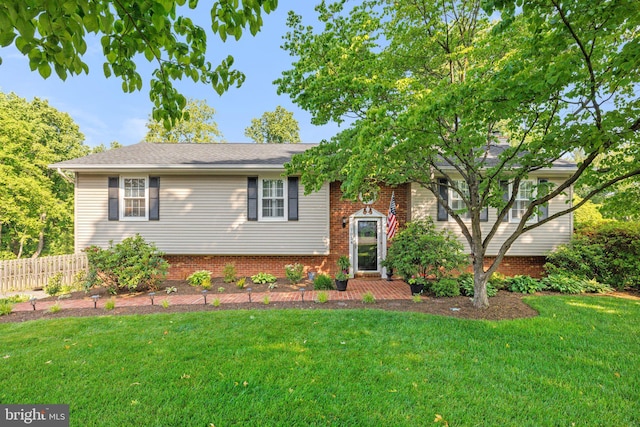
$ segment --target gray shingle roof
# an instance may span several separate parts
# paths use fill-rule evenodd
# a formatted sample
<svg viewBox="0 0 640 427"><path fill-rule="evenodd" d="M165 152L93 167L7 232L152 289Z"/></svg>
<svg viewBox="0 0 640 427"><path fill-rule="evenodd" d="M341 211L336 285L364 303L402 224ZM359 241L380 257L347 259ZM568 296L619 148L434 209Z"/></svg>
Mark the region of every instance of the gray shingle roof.
<svg viewBox="0 0 640 427"><path fill-rule="evenodd" d="M253 143L187 144L152 143L140 143L53 164L49 167L75 171L106 170L134 170L179 169L221 170L240 169L283 169L283 165L291 160L293 155L307 150L318 144L257 144ZM487 166L495 166L498 155L509 145L503 144L491 145L486 161ZM554 169L572 169L576 167L575 163L562 159L554 161Z"/></svg>
<svg viewBox="0 0 640 427"><path fill-rule="evenodd" d="M317 144L242 144L236 143L222 144L161 144L141 142L140 143L53 164L49 167L70 170L107 169L168 168L196 168L209 169L254 168L282 168L285 163L289 161L294 154L303 152Z"/></svg>

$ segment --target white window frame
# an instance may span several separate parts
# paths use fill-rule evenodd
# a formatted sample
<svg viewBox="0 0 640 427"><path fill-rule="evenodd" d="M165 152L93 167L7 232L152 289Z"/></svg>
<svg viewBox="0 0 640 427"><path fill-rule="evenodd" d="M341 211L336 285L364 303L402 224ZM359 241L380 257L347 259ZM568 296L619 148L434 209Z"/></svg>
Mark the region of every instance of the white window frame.
<svg viewBox="0 0 640 427"><path fill-rule="evenodd" d="M268 222L283 222L288 220L288 180L280 175L268 175L266 176L259 176L258 181L258 220ZM264 181L274 181L275 180L283 181L283 193L282 197L283 201L283 215L280 217L263 216L263 195Z"/></svg>
<svg viewBox="0 0 640 427"><path fill-rule="evenodd" d="M120 216L120 221L148 221L149 215L149 181L148 176L144 175L128 175L126 176L120 176L120 189L119 194ZM125 204L125 200L128 199L125 195L125 181L128 179L143 179L145 187L144 190L144 201L145 215L143 216L137 217L125 216L126 209Z"/></svg>
<svg viewBox="0 0 640 427"><path fill-rule="evenodd" d="M524 198L520 197L520 187L517 191L516 197L512 206L509 210L509 223L518 223L521 221L521 217L517 217L514 213L518 210L517 203L526 201L528 202L524 210L526 211L531 202L536 196L537 183L533 180L524 180L520 182L520 186L528 183L531 187L531 194L530 198ZM527 223L536 222L538 217L537 212L531 215L527 221ZM510 194L512 195L514 190L513 183L510 186Z"/></svg>
<svg viewBox="0 0 640 427"><path fill-rule="evenodd" d="M462 209L466 209L466 213L459 214L460 218L464 221L471 221L471 215L468 209L463 200L460 196L454 189L450 187L449 190L449 201L451 209L455 212ZM464 192L466 188L467 197L468 195L468 187L467 183L463 180L451 180L453 186L458 188ZM455 222L455 220L450 214L447 221L451 222ZM455 208L456 201L463 206Z"/></svg>

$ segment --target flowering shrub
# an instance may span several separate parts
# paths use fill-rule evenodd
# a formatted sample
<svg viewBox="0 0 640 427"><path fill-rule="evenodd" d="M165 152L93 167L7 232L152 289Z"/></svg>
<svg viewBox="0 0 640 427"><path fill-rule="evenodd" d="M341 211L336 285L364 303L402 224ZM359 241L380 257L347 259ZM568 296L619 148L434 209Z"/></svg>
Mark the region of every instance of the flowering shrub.
<svg viewBox="0 0 640 427"><path fill-rule="evenodd" d="M447 275L453 270L460 269L468 265L468 257L463 251L463 247L454 234L448 230L437 231L432 220L430 218L423 220L418 220L408 223L405 228L396 235L384 261L384 266L392 269L400 275L407 281L413 276L420 277L427 277L432 276L438 279Z"/></svg>
<svg viewBox="0 0 640 427"><path fill-rule="evenodd" d="M113 293L120 289L126 288L131 291L146 289L156 289L157 285L166 277L169 265L162 257L163 253L157 250L155 244L145 242L141 236L137 234L135 236L127 238L115 245L110 241L109 248L103 249L94 245L85 249L89 263L89 270L88 279L93 285L101 284L107 287Z"/></svg>
<svg viewBox="0 0 640 427"><path fill-rule="evenodd" d="M301 263L296 263L292 264L285 265L285 275L288 280L294 285L298 283L302 280L304 267Z"/></svg>

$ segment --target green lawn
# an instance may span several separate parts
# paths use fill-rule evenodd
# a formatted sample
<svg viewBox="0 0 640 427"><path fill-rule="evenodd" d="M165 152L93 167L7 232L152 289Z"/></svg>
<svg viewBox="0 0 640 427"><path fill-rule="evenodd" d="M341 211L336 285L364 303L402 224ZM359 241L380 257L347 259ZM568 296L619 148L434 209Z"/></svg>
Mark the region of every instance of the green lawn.
<svg viewBox="0 0 640 427"><path fill-rule="evenodd" d="M324 311L275 310L231 311L50 320L0 325L0 403L70 403L71 426L295 426L318 425L368 426L433 426L437 413L452 426L627 426L640 425L640 302L603 297L565 297L531 297L526 300L542 314L536 318L498 322L459 320L414 313L385 312L371 309Z"/></svg>

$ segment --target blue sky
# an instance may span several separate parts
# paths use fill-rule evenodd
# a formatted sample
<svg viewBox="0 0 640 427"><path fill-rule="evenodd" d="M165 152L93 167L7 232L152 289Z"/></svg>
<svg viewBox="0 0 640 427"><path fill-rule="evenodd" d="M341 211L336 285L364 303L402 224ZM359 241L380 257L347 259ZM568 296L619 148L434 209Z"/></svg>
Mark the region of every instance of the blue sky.
<svg viewBox="0 0 640 427"><path fill-rule="evenodd" d="M305 24L316 25L314 6L318 1L279 0L278 10L264 16L264 28L253 38L248 32L237 42L233 38L224 43L210 33L208 39L208 59L215 65L229 53L235 57L235 66L246 74L246 80L240 89L232 88L220 97L210 86L186 81L175 83L185 96L204 100L216 110L215 120L227 142L251 142L244 134L244 129L249 126L252 118L257 118L267 111L272 111L279 105L293 112L300 125L300 135L303 142L318 142L323 139L328 139L342 129L333 124L318 127L311 124L311 116L294 105L287 95L278 96L273 81L280 76L282 71L289 69L294 58L280 48L283 35L287 32L286 21L287 13L290 9L302 15ZM128 94L121 91L121 81L115 78L106 79L102 72L103 57L98 39L88 41L89 47L84 57L90 69L89 75L71 76L63 83L54 72L47 80L42 79L38 73L30 71L27 60L12 46L0 49L0 55L3 61L0 67L0 92L12 92L30 100L34 97L48 100L50 105L70 115L79 126L90 146L117 141L125 145L139 142L146 132L145 125L151 112L152 105L148 95L148 77L152 69L143 57L137 62L145 83L141 91ZM203 1L198 10L210 15ZM201 25L210 31L209 25L202 21Z"/></svg>

